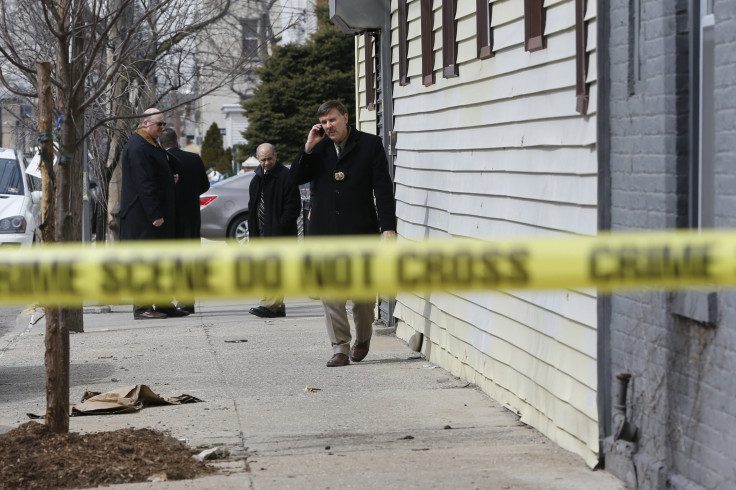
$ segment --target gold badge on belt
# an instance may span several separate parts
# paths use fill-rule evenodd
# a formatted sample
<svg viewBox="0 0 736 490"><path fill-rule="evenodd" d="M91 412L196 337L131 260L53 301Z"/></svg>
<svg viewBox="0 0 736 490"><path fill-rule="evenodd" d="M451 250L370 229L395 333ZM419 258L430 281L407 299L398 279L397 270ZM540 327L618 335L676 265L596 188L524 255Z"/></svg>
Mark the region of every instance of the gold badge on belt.
<svg viewBox="0 0 736 490"><path fill-rule="evenodd" d="M341 181L345 179L345 175L344 172L340 171L336 171L334 175L335 180L337 181Z"/></svg>

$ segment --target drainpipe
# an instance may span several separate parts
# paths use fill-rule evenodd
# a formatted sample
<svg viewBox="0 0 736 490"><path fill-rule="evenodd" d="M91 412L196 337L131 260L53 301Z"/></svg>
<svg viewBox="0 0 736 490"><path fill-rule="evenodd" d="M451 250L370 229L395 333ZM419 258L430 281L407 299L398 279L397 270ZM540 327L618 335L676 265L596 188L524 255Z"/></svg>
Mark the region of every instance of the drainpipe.
<svg viewBox="0 0 736 490"><path fill-rule="evenodd" d="M615 387L616 391L612 414L612 424L614 440L622 440L632 442L636 441L638 434L638 428L626 419L626 403L628 386L631 376L629 373L620 373L616 375L616 383Z"/></svg>

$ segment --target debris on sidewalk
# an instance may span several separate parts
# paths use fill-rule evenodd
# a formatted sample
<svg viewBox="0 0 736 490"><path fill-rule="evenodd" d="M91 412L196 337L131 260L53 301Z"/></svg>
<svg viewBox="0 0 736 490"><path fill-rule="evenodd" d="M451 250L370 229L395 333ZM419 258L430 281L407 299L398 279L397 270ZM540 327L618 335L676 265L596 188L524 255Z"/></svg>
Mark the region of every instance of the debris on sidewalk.
<svg viewBox="0 0 736 490"><path fill-rule="evenodd" d="M229 450L219 447L215 447L204 450L197 454L192 457L197 460L202 462L206 460L222 459L226 459L229 455Z"/></svg>
<svg viewBox="0 0 736 490"><path fill-rule="evenodd" d="M134 385L124 387L104 393L85 391L82 397L82 402L71 406L70 416L103 415L135 412L147 406L160 405L177 405L204 401L190 395L184 394L178 396L168 397L157 395L146 385ZM41 419L45 416L28 413L28 417L32 419Z"/></svg>
<svg viewBox="0 0 736 490"><path fill-rule="evenodd" d="M320 388L316 388L308 386L306 386L304 390L306 392L312 392L321 391L321 389Z"/></svg>

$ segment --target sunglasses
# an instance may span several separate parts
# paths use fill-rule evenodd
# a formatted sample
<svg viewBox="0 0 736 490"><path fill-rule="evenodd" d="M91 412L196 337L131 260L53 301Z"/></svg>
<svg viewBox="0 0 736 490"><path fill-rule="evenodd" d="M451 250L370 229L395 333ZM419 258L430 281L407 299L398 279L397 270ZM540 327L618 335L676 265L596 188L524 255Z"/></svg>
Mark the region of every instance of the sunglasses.
<svg viewBox="0 0 736 490"><path fill-rule="evenodd" d="M161 127L165 127L167 123L163 121L160 121L156 122L152 122L151 125L155 125Z"/></svg>

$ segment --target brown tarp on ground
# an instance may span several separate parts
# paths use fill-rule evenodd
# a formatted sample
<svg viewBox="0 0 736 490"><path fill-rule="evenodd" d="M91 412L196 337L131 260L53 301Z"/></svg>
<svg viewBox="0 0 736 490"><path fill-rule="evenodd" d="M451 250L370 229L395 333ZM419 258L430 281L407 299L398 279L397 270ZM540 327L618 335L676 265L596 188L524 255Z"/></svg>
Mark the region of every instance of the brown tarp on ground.
<svg viewBox="0 0 736 490"><path fill-rule="evenodd" d="M82 398L82 402L71 406L70 416L99 415L126 413L135 412L147 406L158 405L176 405L188 403L202 402L198 398L185 394L172 397L166 397L158 395L145 385L134 385L103 393L86 391ZM44 418L43 416L28 414L29 418Z"/></svg>

